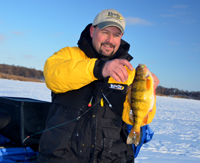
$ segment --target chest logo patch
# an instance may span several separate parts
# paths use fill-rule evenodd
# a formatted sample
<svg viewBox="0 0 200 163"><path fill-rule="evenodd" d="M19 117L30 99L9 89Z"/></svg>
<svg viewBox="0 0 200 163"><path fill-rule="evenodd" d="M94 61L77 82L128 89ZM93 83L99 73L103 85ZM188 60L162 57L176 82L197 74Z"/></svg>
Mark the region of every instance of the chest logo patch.
<svg viewBox="0 0 200 163"><path fill-rule="evenodd" d="M108 88L119 90L124 90L124 86L114 84L110 84L110 87Z"/></svg>

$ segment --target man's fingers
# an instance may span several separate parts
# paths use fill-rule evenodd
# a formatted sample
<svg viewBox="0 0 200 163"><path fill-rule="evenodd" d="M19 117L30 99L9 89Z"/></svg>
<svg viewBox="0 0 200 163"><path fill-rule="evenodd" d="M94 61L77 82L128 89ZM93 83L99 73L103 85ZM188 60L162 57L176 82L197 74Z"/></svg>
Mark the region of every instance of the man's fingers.
<svg viewBox="0 0 200 163"><path fill-rule="evenodd" d="M115 80L115 81L120 82L121 80L117 74L113 72L113 74L112 72L110 76Z"/></svg>
<svg viewBox="0 0 200 163"><path fill-rule="evenodd" d="M105 64L103 70L102 69L102 74L104 77L108 77L109 76L114 78L112 79L114 79L118 82L123 81L121 82L125 82L128 78L128 74L127 69L123 66L125 66L131 70L133 70L133 68L132 66L127 60L123 59L114 59L116 60L109 61Z"/></svg>
<svg viewBox="0 0 200 163"><path fill-rule="evenodd" d="M119 77L122 82L124 82L128 79L128 75L127 71L125 67L121 65L118 65L120 66L115 69L114 70L115 74Z"/></svg>
<svg viewBox="0 0 200 163"><path fill-rule="evenodd" d="M123 65L127 67L128 69L132 71L134 69L130 62L125 59L120 59L119 62Z"/></svg>

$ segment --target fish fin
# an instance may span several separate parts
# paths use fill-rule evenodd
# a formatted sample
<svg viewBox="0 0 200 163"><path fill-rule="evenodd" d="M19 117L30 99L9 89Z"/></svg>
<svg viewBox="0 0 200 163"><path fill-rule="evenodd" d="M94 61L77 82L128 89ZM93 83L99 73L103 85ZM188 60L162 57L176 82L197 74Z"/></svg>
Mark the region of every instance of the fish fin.
<svg viewBox="0 0 200 163"><path fill-rule="evenodd" d="M147 79L146 86L148 90L151 88L152 82L151 78L149 76Z"/></svg>
<svg viewBox="0 0 200 163"><path fill-rule="evenodd" d="M131 104L131 90L132 84L128 87L127 91L127 95L129 103Z"/></svg>
<svg viewBox="0 0 200 163"><path fill-rule="evenodd" d="M144 119L143 122L143 123L147 124L148 122L148 114L147 114Z"/></svg>
<svg viewBox="0 0 200 163"><path fill-rule="evenodd" d="M127 138L127 144L134 144L135 146L139 146L138 145L140 141L140 131L137 132L132 128Z"/></svg>

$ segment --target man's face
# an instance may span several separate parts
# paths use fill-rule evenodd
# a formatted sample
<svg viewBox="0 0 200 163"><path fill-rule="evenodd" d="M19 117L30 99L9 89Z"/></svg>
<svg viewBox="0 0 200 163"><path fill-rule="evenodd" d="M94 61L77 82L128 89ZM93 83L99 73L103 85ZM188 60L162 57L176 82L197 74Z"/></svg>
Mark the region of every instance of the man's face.
<svg viewBox="0 0 200 163"><path fill-rule="evenodd" d="M90 31L90 35L92 38L92 42L93 46L99 54L101 54L105 56L113 56L111 55L115 54L119 47L121 42L122 33L119 28L118 28L114 26L110 26L103 29L99 29L97 25L96 27L91 26Z"/></svg>

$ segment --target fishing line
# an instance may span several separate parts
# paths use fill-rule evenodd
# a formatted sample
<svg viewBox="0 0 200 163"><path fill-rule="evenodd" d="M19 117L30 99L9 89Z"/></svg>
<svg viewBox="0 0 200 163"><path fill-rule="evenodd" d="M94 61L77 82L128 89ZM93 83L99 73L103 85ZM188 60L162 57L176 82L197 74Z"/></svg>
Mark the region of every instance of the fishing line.
<svg viewBox="0 0 200 163"><path fill-rule="evenodd" d="M75 121L77 121L83 116L90 110L98 103L102 100L101 99L99 100L93 105L82 114L76 118L75 118L71 120L60 124L52 127L44 130L36 133L29 136L28 135L25 139L24 138L22 142L23 146L25 145L25 141L29 138L34 136L40 134L49 130L51 130L58 127L69 123ZM113 90L113 89L105 95L106 96L112 92Z"/></svg>

